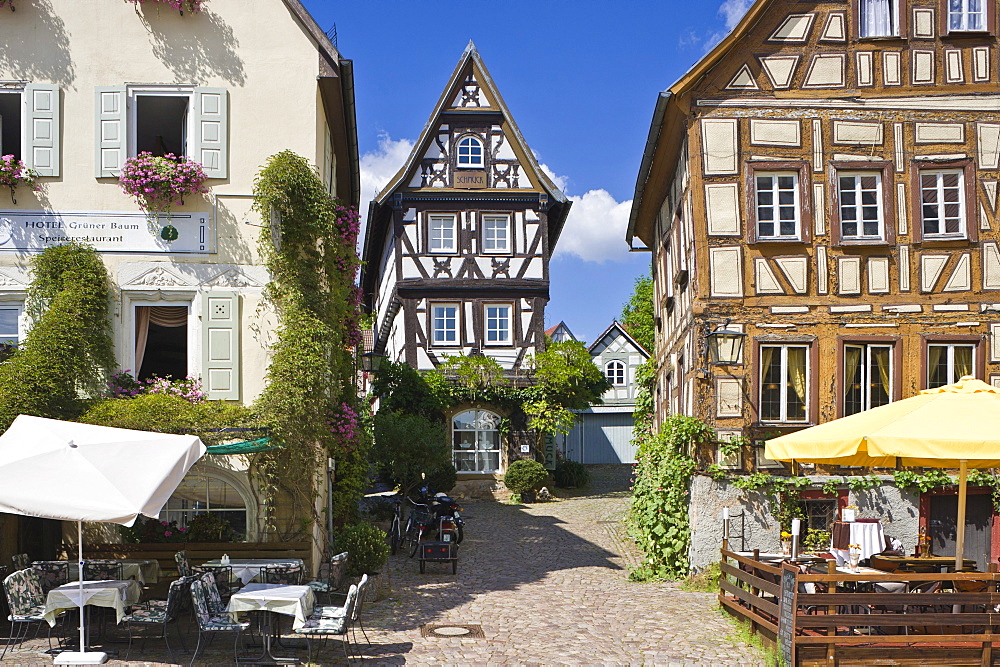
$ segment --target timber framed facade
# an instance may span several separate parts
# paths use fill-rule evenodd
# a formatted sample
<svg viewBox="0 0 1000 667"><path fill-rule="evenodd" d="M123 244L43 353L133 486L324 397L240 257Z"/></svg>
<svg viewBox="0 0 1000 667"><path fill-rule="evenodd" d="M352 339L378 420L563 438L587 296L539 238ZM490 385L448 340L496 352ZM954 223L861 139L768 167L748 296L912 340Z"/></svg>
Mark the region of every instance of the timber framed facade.
<svg viewBox="0 0 1000 667"><path fill-rule="evenodd" d="M922 389L951 382L966 374L1000 385L1000 108L996 1L953 3L930 0L853 0L821 1L757 0L733 32L678 82L660 94L636 188L627 241L641 240L652 252L658 334L657 418L676 413L695 415L714 425L720 440L739 436L744 444L737 458L724 461L718 451L705 453L706 461L742 471L790 469L763 458L762 440L913 395ZM711 366L704 335L723 326L747 333L740 364ZM839 474L851 471L819 468L816 472Z"/></svg>

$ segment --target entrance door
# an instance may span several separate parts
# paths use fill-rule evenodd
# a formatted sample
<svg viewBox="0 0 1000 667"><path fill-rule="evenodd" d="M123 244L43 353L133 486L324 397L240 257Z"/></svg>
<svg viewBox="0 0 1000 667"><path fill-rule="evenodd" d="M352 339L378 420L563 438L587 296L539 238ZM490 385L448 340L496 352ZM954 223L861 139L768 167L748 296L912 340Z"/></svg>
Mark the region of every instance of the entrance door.
<svg viewBox="0 0 1000 667"><path fill-rule="evenodd" d="M991 548L991 529L993 510L991 494L969 494L967 498L967 514L966 518L964 558L976 559L980 571L985 571L990 560ZM931 548L933 555L955 557L958 500L957 495L935 495L930 497L929 533L932 541Z"/></svg>

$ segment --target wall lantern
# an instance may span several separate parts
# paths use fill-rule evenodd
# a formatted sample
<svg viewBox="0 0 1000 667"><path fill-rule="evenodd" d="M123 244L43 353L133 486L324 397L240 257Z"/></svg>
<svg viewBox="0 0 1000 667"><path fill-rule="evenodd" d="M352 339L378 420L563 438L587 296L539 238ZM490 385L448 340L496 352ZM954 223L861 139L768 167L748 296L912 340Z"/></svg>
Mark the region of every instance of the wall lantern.
<svg viewBox="0 0 1000 667"><path fill-rule="evenodd" d="M726 329L726 324L705 335L709 352L710 364L726 366L740 363L743 345L747 334L741 331L730 330Z"/></svg>
<svg viewBox="0 0 1000 667"><path fill-rule="evenodd" d="M384 355L378 354L373 351L360 355L361 365L361 369L366 372L374 373L378 373L381 368L383 362L387 357Z"/></svg>

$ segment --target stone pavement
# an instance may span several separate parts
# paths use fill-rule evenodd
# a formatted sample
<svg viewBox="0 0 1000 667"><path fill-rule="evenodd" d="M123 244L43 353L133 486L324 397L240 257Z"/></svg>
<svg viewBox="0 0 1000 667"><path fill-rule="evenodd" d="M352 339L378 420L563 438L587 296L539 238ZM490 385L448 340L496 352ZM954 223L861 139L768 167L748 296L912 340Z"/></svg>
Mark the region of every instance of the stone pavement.
<svg viewBox="0 0 1000 667"><path fill-rule="evenodd" d="M595 481L587 490L572 494L558 492L562 500L525 506L480 501L463 503L468 520L456 576L446 564L428 564L426 575L419 574L418 562L402 554L390 559L391 597L365 607L364 619L370 646L358 635L367 664L460 665L558 665L565 664L636 665L763 665L752 649L731 639L733 625L717 610L713 594L686 592L673 583L640 584L627 581L627 568L637 557L620 524L628 502L628 466L595 467ZM473 634L460 637L425 636L427 625L473 625ZM31 642L36 650L8 654L6 664L52 664L37 652L46 642ZM232 659L232 644L221 637L203 664L221 664ZM346 664L340 644L332 640L316 659L325 664ZM150 642L143 659L167 660L160 641ZM179 657L190 662L190 653Z"/></svg>

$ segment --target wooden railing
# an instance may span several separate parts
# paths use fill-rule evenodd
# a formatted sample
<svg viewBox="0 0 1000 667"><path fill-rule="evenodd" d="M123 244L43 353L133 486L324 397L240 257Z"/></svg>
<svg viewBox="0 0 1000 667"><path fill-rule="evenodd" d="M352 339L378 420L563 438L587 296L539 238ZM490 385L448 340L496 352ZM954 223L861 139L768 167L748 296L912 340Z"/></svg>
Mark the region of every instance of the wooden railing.
<svg viewBox="0 0 1000 667"><path fill-rule="evenodd" d="M994 665L992 642L1000 639L1000 591L1000 576L996 572L844 574L829 567L827 572L795 574L795 594L791 642L795 665L888 664ZM753 559L724 549L722 555L719 601L725 610L751 624L751 629L770 642L778 641L782 567ZM874 592L874 583L903 582L908 593ZM933 592L918 592L922 588L933 586L933 582L940 582Z"/></svg>

